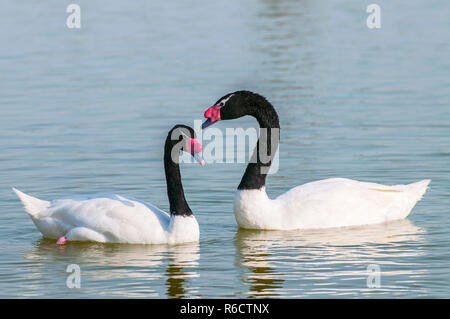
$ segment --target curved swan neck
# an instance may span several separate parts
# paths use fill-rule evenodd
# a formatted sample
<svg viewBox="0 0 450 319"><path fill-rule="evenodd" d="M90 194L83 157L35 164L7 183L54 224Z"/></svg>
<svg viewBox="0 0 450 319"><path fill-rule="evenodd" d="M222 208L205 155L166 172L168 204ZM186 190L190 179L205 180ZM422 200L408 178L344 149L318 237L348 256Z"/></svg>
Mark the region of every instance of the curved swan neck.
<svg viewBox="0 0 450 319"><path fill-rule="evenodd" d="M165 173L168 197L170 205L170 211L171 215L186 216L194 215L193 214L186 200L182 184L181 179L179 164L172 161L171 154L174 143L168 135L165 145L164 160Z"/></svg>
<svg viewBox="0 0 450 319"><path fill-rule="evenodd" d="M260 137L254 150L254 152L238 187L239 190L248 189L259 189L265 186L266 177L271 165L279 144L280 130L278 115L271 103L267 101L264 97L254 93L251 93L250 98L247 99L247 108L252 111L248 115L255 117L260 126Z"/></svg>

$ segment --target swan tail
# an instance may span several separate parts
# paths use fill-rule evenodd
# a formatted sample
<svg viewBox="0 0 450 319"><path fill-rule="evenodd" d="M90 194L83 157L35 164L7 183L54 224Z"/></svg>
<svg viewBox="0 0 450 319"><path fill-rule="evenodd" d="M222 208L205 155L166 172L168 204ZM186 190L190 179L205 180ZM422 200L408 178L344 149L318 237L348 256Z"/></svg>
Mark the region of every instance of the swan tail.
<svg viewBox="0 0 450 319"><path fill-rule="evenodd" d="M39 199L26 194L14 188L12 188L13 190L19 198L23 205L25 210L31 217L38 218L40 213L44 211L50 206L50 202L42 200Z"/></svg>
<svg viewBox="0 0 450 319"><path fill-rule="evenodd" d="M406 184L391 186L385 189L377 189L378 191L393 194L391 198L391 204L388 206L389 208L387 216L387 220L391 220L402 219L406 218L411 212L415 205L420 201L427 190L431 180L427 180L429 179L417 182L405 185Z"/></svg>
<svg viewBox="0 0 450 319"><path fill-rule="evenodd" d="M414 206L420 201L427 190L429 184L432 180L423 180L418 182L417 182L406 185L403 185L403 190L406 195L406 201L403 207L404 208L401 218L406 218L411 212ZM398 210L401 211L403 210Z"/></svg>
<svg viewBox="0 0 450 319"><path fill-rule="evenodd" d="M429 185L431 181L430 179L426 179L418 182L412 183L407 185L407 189L410 194L414 197L416 202L417 202L422 199L423 196L426 192L429 187Z"/></svg>

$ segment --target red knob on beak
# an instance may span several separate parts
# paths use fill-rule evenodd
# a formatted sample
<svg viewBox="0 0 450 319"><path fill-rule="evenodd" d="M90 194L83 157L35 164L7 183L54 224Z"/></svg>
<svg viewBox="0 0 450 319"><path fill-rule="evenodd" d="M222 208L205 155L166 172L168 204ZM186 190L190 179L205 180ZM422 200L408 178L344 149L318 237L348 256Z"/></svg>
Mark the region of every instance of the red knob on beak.
<svg viewBox="0 0 450 319"><path fill-rule="evenodd" d="M218 105L214 105L206 110L204 114L204 117L208 119L202 124L202 129L204 129L209 126L220 120L220 106Z"/></svg>
<svg viewBox="0 0 450 319"><path fill-rule="evenodd" d="M201 155L198 153L201 153L203 148L200 142L196 139L188 138L190 139L186 140L185 150L190 153L199 164L203 166L205 165L205 161Z"/></svg>

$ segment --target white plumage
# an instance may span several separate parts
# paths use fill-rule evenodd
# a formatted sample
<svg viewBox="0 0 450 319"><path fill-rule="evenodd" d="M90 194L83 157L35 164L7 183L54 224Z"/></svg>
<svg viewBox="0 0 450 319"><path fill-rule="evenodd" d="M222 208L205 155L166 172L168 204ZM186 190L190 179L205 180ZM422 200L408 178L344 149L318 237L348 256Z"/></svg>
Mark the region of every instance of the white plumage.
<svg viewBox="0 0 450 319"><path fill-rule="evenodd" d="M51 201L45 201L25 194L17 189L13 189L20 199L38 229L44 237L56 239L64 236L70 241L93 241L105 243L161 244L173 244L185 242L199 241L199 226L194 216L183 216L171 215L150 204L128 197L113 194L90 196L79 196Z"/></svg>
<svg viewBox="0 0 450 319"><path fill-rule="evenodd" d="M236 191L234 206L235 217L239 226L248 229L282 230L327 228L373 224L406 218L426 191L430 180L426 180L406 185L387 186L375 183L363 182L341 178L331 178L298 186L272 200L268 197L264 187L258 190L252 189Z"/></svg>
<svg viewBox="0 0 450 319"><path fill-rule="evenodd" d="M202 125L203 129L221 120L232 120L248 115L256 119L262 131L250 163L247 167L236 192L234 203L234 211L237 223L241 228L267 230L279 230L312 229L353 226L374 224L406 218L416 203L420 200L427 189L431 180L425 180L407 185L387 186L375 183L361 182L343 178L334 178L308 183L294 188L272 200L266 195L265 186L268 169L272 163L279 143L280 126L277 112L271 103L261 95L248 91L242 90L225 95L206 111L204 115L206 120Z"/></svg>

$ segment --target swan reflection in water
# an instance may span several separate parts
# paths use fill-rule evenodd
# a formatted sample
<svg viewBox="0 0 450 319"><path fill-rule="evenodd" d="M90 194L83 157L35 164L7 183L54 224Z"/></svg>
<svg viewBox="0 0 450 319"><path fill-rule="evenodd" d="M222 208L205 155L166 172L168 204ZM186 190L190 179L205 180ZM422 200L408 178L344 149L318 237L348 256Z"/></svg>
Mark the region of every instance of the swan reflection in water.
<svg viewBox="0 0 450 319"><path fill-rule="evenodd" d="M198 266L198 260L200 256L198 243L185 243L187 244L182 244L171 247L172 253L166 271L166 276L167 296L171 298L184 298L196 292L195 290L187 294L186 287L187 285L186 280L189 278L200 277L195 268Z"/></svg>
<svg viewBox="0 0 450 319"><path fill-rule="evenodd" d="M402 279L421 276L425 270L414 269L408 266L410 256L412 265L416 256L423 254L419 244L423 243L425 230L416 226L407 219L386 224L331 229L292 231L260 231L239 229L234 238L236 253L236 265L242 268L242 280L248 287L248 295L252 297L283 297L283 292L292 297L302 297L333 296L341 293L359 295L367 293L367 267L372 263L380 266L383 279L382 290L402 289L402 285L395 282L398 278ZM361 284L356 286L349 284L353 280L358 280ZM288 280L290 285L283 286ZM417 245L416 249L410 248Z"/></svg>
<svg viewBox="0 0 450 319"><path fill-rule="evenodd" d="M381 293L388 291L399 292L411 288L411 281L419 280L427 270L413 265L418 256L424 254L423 247L425 230L416 226L408 219L388 224L349 228L300 231L260 231L238 230L233 240L235 253L230 255L235 261L241 281L246 288L244 294L251 297L291 297L363 296L367 291L367 265L376 264L381 267ZM21 280L23 297L44 296L48 286L61 288L52 295L71 298L106 297L184 298L201 296L200 286L194 279L199 277L200 248L198 243L184 244L172 246L83 243L70 243L64 246L55 245L54 240L43 239L36 242L34 248L24 254L27 280ZM81 269L81 289L67 289L66 282L68 275L66 269L69 264L78 264Z"/></svg>
<svg viewBox="0 0 450 319"><path fill-rule="evenodd" d="M177 298L190 297L196 290L188 285L190 278L198 277L197 268L200 255L198 243L187 243L175 245L104 244L75 242L62 246L54 244L54 240L43 239L36 241L34 249L27 253L24 257L33 264L30 270L27 287L32 297L33 291L42 290L42 279L49 280L54 280L69 297L96 295L100 294L105 297L160 297ZM66 279L70 274L66 272L66 267L71 264L76 264L80 266L81 272L81 289L67 289L65 285ZM39 287L33 287L33 282L35 278L40 278ZM165 278L165 288L161 284L161 279Z"/></svg>

